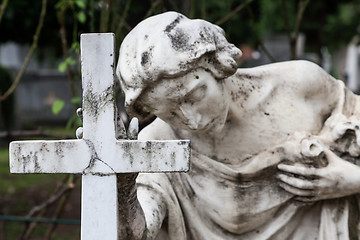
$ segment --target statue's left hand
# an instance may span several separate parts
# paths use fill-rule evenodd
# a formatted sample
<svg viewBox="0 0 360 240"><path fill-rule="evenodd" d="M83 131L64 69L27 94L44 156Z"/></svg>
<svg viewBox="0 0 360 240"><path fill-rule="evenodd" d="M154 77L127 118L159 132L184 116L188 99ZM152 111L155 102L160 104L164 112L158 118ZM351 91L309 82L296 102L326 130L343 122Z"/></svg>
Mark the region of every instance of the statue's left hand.
<svg viewBox="0 0 360 240"><path fill-rule="evenodd" d="M286 191L295 195L297 200L307 202L311 202L326 199L340 198L341 197L351 195L356 193L360 193L360 167L342 159L328 149L323 151L328 162L327 166L319 168L295 165L279 164L278 169L282 171L277 175L280 181L279 185Z"/></svg>

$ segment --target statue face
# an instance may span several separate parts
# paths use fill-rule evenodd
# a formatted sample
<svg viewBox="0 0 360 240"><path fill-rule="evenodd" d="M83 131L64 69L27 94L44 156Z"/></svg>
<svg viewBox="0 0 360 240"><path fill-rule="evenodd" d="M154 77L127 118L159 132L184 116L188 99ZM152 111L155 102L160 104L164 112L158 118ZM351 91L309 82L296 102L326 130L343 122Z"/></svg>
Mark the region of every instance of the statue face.
<svg viewBox="0 0 360 240"><path fill-rule="evenodd" d="M150 111L163 120L173 126L178 128L196 132L212 134L220 131L224 127L229 107L229 100L228 93L225 88L223 80L216 80L211 73L200 68L181 77L170 79L164 79L151 88L143 95L142 102Z"/></svg>

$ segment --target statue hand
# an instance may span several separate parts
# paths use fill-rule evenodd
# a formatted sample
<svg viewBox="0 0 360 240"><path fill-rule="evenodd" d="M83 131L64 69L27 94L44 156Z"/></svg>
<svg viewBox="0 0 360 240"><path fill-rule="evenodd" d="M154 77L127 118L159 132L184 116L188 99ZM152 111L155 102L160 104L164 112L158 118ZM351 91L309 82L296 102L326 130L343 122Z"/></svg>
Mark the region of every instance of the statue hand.
<svg viewBox="0 0 360 240"><path fill-rule="evenodd" d="M360 193L360 167L342 159L329 150L324 150L324 154L328 162L327 166L319 168L295 165L279 164L277 168L283 172L278 175L280 181L279 185L286 191L295 195L297 200L306 202L310 202L327 199L337 198L350 195L357 193Z"/></svg>
<svg viewBox="0 0 360 240"><path fill-rule="evenodd" d="M78 129L77 127L76 134L76 138L78 139L82 139L83 137L83 127L79 127ZM83 121L83 113L82 108L78 108L76 111L76 113L79 118L82 123Z"/></svg>
<svg viewBox="0 0 360 240"><path fill-rule="evenodd" d="M117 117L116 128L116 138L119 139L125 139L136 140L138 136L139 123L137 118L132 118L132 121L131 119L127 132L126 130L123 122L118 113ZM124 192L129 190L130 189L135 189L136 191L135 183L136 185L136 179L138 175L138 173L123 173L121 174L117 174L117 179L118 187L119 191L123 191L122 192L123 197L128 195ZM136 196L136 192L135 190L135 195L133 196Z"/></svg>
<svg viewBox="0 0 360 240"><path fill-rule="evenodd" d="M329 133L330 133L329 137L332 141L330 144L333 148L340 152L344 153L348 153L351 157L356 157L360 156L360 122L356 116L347 117L342 114L337 114L333 116L331 121L327 124L330 129Z"/></svg>
<svg viewBox="0 0 360 240"><path fill-rule="evenodd" d="M136 140L138 135L139 123L137 118L132 118L129 125L128 131L126 131L125 126L123 122L120 117L119 113L117 111L116 125L115 129L116 133L116 138L119 139L125 139ZM82 139L83 137L83 127L79 127L76 131L76 135L77 139ZM76 113L79 118L82 123L83 121L83 113L82 108L77 108Z"/></svg>

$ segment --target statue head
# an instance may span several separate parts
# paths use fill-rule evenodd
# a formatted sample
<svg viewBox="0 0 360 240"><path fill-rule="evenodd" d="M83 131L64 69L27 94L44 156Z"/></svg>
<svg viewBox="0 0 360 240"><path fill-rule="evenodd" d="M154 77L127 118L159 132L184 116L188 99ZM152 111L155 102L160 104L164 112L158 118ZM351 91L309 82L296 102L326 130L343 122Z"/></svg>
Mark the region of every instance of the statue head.
<svg viewBox="0 0 360 240"><path fill-rule="evenodd" d="M185 75L198 69L202 69L211 74L213 78L219 81L235 73L237 66L237 61L241 56L241 51L232 44L228 43L221 28L206 21L197 19L193 20L189 19L183 15L175 12L167 12L146 19L138 24L125 38L121 45L118 63L116 73L120 81L121 86L126 96L125 105L129 114L144 118L151 110L139 100L151 88L160 82L165 82L174 79L180 78Z"/></svg>

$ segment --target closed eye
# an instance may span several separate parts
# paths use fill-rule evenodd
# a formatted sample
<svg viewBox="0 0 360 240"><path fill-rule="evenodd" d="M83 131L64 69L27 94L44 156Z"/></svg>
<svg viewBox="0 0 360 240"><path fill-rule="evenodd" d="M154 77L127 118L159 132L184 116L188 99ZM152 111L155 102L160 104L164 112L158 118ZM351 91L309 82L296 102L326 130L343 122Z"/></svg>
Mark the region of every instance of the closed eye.
<svg viewBox="0 0 360 240"><path fill-rule="evenodd" d="M203 86L200 86L190 91L185 97L187 99L194 101L199 101L204 98L204 97L206 93L207 87L206 85L201 85Z"/></svg>

